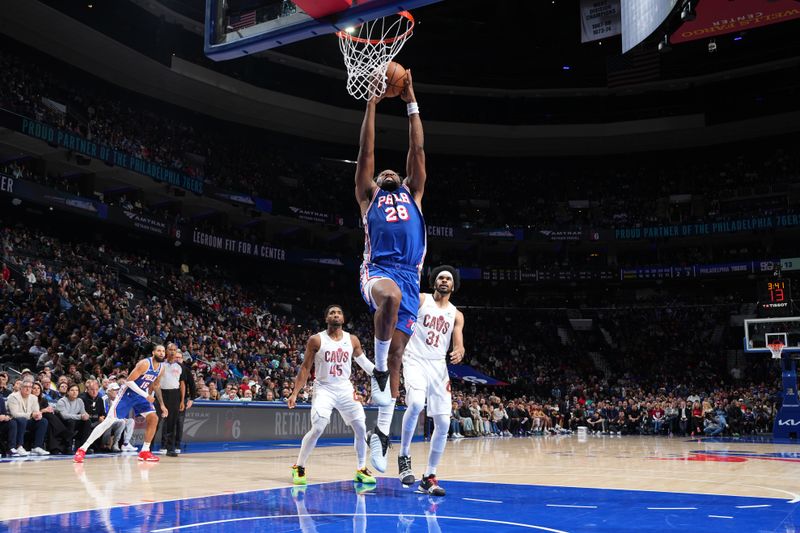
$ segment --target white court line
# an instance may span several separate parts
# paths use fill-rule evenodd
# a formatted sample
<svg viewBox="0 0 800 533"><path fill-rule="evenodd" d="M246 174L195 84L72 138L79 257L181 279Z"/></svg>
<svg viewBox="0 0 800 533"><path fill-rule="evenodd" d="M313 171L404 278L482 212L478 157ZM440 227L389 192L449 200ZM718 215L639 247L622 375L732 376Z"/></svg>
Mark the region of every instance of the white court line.
<svg viewBox="0 0 800 533"><path fill-rule="evenodd" d="M218 524L248 521L255 520L262 520L309 517L363 517L367 518L374 517L390 517L395 518L400 516L399 514L385 513L309 513L307 514L270 515L250 517L244 517L212 521L184 525L159 529L151 530L151 533L161 533ZM455 516L439 516L435 517L439 520L445 519L461 521L486 523L515 526L529 529L533 529L555 533L569 533L564 531L530 524L512 522L496 520ZM429 518L425 515L415 515L402 514L407 518Z"/></svg>
<svg viewBox="0 0 800 533"><path fill-rule="evenodd" d="M731 516L712 515L708 515L709 518L713 518L728 519L733 519L733 517Z"/></svg>
<svg viewBox="0 0 800 533"><path fill-rule="evenodd" d="M754 485L749 485L749 486L766 489L784 493L790 495L793 499L787 502L788 503L792 504L800 502L800 494L795 493L787 491L781 489L777 489L769 487L758 486Z"/></svg>
<svg viewBox="0 0 800 533"><path fill-rule="evenodd" d="M647 507L648 510L697 510L697 508L695 507Z"/></svg>
<svg viewBox="0 0 800 533"><path fill-rule="evenodd" d="M760 505L748 505L736 506L736 508L740 509L759 508L771 507L771 505L767 504L762 504Z"/></svg>
<svg viewBox="0 0 800 533"><path fill-rule="evenodd" d="M597 507L598 506L582 505L578 505L556 504L546 504L547 507L569 508L577 508L596 509Z"/></svg>
<svg viewBox="0 0 800 533"><path fill-rule="evenodd" d="M502 501L494 500L479 499L469 498L462 498L462 500L479 502L490 503L502 504L503 502Z"/></svg>

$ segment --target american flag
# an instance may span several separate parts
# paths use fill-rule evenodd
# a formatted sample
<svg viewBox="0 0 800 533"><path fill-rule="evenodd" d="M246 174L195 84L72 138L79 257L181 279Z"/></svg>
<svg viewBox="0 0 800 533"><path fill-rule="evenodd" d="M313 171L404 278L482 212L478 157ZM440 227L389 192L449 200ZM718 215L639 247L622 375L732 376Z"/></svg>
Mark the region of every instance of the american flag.
<svg viewBox="0 0 800 533"><path fill-rule="evenodd" d="M228 29L232 31L236 31L244 28L252 26L256 24L256 12L257 11L253 10L229 17Z"/></svg>
<svg viewBox="0 0 800 533"><path fill-rule="evenodd" d="M636 84L660 79L661 72L660 55L656 49L652 48L641 48L632 50L620 56L609 56L607 63L607 74L608 86L612 88Z"/></svg>

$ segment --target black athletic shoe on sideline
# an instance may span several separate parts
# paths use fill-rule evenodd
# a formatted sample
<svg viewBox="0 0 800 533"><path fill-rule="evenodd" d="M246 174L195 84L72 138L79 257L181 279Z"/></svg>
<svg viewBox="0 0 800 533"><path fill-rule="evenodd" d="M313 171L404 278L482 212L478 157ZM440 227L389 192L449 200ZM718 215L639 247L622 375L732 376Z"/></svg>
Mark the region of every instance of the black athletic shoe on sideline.
<svg viewBox="0 0 800 533"><path fill-rule="evenodd" d="M414 484L416 480L412 470L411 463L411 458L408 456L398 456L399 477L403 485L408 487Z"/></svg>
<svg viewBox="0 0 800 533"><path fill-rule="evenodd" d="M445 496L445 490L439 486L435 475L431 475L427 476L423 476L423 477L418 487L417 492L434 496Z"/></svg>

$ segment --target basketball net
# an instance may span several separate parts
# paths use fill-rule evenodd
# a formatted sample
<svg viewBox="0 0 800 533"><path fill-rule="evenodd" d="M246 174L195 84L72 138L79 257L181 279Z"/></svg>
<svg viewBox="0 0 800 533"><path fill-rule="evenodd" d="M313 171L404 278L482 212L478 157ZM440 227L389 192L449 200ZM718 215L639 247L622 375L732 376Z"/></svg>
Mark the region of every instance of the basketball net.
<svg viewBox="0 0 800 533"><path fill-rule="evenodd" d="M783 350L785 346L782 342L775 342L767 345L768 348L772 354L772 359L780 359Z"/></svg>
<svg viewBox="0 0 800 533"><path fill-rule="evenodd" d="M347 92L356 99L369 100L383 95L387 88L386 71L388 65L399 52L409 37L413 34L414 20L410 12L404 11L393 17L385 17L363 23L359 27L337 32L340 45L348 75L347 80Z"/></svg>

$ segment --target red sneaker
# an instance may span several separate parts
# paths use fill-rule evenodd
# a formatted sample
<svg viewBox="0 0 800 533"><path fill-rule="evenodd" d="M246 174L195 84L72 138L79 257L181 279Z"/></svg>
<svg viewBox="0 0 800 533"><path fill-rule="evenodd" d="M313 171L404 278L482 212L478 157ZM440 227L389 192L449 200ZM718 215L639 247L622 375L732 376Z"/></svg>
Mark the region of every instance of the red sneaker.
<svg viewBox="0 0 800 533"><path fill-rule="evenodd" d="M160 459L152 454L150 451L143 451L138 454L138 460L141 461L154 462L158 462Z"/></svg>
<svg viewBox="0 0 800 533"><path fill-rule="evenodd" d="M83 449L79 448L78 449L74 455L73 460L74 463L83 463L84 461L85 456L86 452Z"/></svg>

